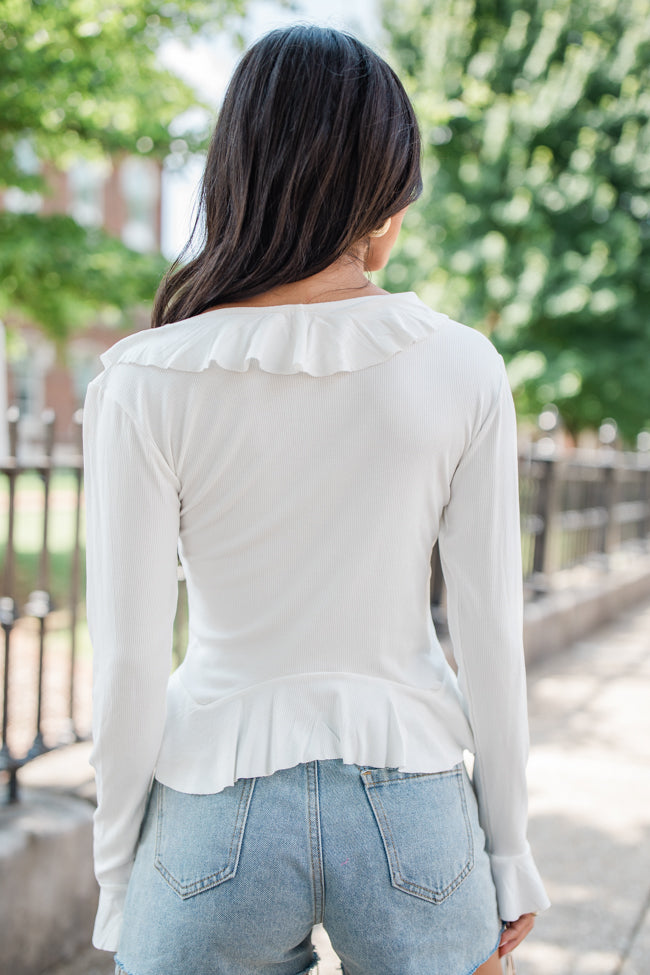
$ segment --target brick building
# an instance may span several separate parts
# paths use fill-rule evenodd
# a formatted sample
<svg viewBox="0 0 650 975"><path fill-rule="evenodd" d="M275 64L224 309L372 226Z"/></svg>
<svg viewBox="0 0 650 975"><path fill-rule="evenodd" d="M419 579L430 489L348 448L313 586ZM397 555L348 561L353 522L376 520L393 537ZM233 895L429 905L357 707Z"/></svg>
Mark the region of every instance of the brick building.
<svg viewBox="0 0 650 975"><path fill-rule="evenodd" d="M67 213L84 226L100 226L134 250L141 252L158 252L161 244L161 166L157 161L143 156L124 156L108 161L78 160L66 173L45 167L45 175L52 195L28 194L11 187L0 194L0 207L9 210L47 214ZM72 442L76 435L73 415L82 404L87 383L100 369L99 356L123 334L123 322L118 333L110 324L98 322L73 335L67 343L65 361L58 356L54 345L38 327L38 323L21 325L13 329L7 356L7 402L18 406L21 414L20 433L21 443L28 444L38 440L42 430L41 416L44 409L52 408L56 414L55 439L60 444ZM146 327L149 322L133 317L132 330ZM25 165L38 168L38 161L27 159ZM0 450L3 437L0 432Z"/></svg>

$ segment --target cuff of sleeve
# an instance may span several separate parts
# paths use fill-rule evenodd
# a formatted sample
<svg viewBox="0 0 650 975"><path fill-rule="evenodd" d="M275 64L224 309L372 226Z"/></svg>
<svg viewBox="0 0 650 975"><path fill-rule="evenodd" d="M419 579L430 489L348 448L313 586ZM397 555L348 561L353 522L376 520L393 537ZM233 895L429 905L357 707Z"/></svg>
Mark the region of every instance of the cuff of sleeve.
<svg viewBox="0 0 650 975"><path fill-rule="evenodd" d="M496 889L499 914L503 922L516 920L524 913L538 913L547 909L551 905L529 848L525 853L515 856L504 856L490 855L491 868Z"/></svg>
<svg viewBox="0 0 650 975"><path fill-rule="evenodd" d="M122 924L125 898L126 898L127 884L101 886L98 908L96 916L92 940L92 944L99 949L113 952L117 951L118 947Z"/></svg>

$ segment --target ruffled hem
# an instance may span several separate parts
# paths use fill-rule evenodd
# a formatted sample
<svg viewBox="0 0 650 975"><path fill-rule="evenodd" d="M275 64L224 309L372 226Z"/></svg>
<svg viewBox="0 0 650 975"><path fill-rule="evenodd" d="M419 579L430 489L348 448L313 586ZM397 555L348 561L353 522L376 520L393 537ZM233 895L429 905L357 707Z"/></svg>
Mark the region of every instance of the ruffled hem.
<svg viewBox="0 0 650 975"><path fill-rule="evenodd" d="M490 855L490 862L497 895L497 900L500 916L503 921L515 921L524 913L541 913L551 905L529 847L523 854L512 856Z"/></svg>
<svg viewBox="0 0 650 975"><path fill-rule="evenodd" d="M265 372L285 375L304 373L317 377L356 371L377 365L432 335L448 317L430 310L414 293L370 296L315 304L225 308L207 312L189 319L136 333L121 340L100 357L105 368L123 362L193 372L202 371L215 364L228 371L245 372L253 365Z"/></svg>
<svg viewBox="0 0 650 975"><path fill-rule="evenodd" d="M155 774L159 781L179 791L202 795L217 792L243 778L262 776L309 761L339 758L343 763L398 768L403 771L443 771L462 761L464 749L472 750L475 742L466 719L447 680L431 688L422 689L366 675L321 673L283 677L258 684L208 704L197 704L187 691L177 670L169 683L165 732ZM210 758L196 756L195 741L211 742Z"/></svg>

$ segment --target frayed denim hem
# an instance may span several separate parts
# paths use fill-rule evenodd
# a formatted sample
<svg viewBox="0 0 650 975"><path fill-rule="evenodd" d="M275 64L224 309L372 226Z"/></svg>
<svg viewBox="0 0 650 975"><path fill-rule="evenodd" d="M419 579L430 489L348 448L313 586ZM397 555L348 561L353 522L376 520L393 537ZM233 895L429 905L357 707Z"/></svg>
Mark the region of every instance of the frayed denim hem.
<svg viewBox="0 0 650 975"><path fill-rule="evenodd" d="M505 929L505 925L502 925L497 940L496 944L490 951L485 958L484 958L475 966L466 973L466 975L473 975L481 965L485 963L494 953L498 948L500 943L501 937Z"/></svg>
<svg viewBox="0 0 650 975"><path fill-rule="evenodd" d="M309 973L317 972L317 967L320 960L316 951L314 951L313 959L309 966L297 975L309 975ZM117 958L117 956L114 957L115 965L115 975L133 975L133 973L128 972L128 970L123 967Z"/></svg>
<svg viewBox="0 0 650 975"><path fill-rule="evenodd" d="M318 964L320 960L318 954L314 951L313 959L308 968L303 971L298 975L307 975L311 972L316 972Z"/></svg>

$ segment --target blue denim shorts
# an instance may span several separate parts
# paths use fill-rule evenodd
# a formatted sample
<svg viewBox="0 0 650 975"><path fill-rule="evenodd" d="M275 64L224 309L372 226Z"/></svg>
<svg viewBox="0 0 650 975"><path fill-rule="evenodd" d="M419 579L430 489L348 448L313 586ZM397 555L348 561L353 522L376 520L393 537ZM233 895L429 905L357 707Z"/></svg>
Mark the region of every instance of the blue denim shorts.
<svg viewBox="0 0 650 975"><path fill-rule="evenodd" d="M312 926L322 922L341 961L343 975L470 975L496 950L501 932L494 887L477 813L476 798L463 764L441 773L410 773L345 764L339 760L312 761L256 779L244 779L214 795L188 795L154 783L127 895L124 926L116 961L116 975L301 975L315 968L317 959L311 940Z"/></svg>

